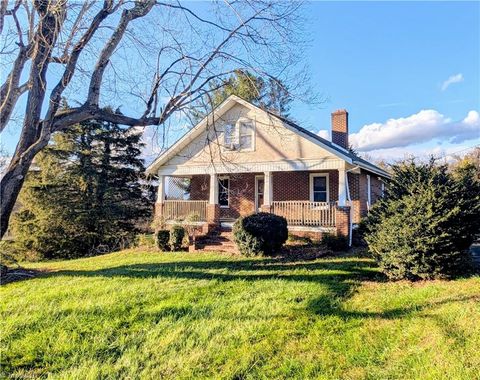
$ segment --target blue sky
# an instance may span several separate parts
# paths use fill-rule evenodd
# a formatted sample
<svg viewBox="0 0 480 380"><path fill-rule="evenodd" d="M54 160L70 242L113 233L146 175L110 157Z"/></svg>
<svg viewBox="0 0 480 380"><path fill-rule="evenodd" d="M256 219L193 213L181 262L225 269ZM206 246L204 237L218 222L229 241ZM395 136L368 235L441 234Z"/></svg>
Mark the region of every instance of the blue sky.
<svg viewBox="0 0 480 380"><path fill-rule="evenodd" d="M305 127L328 138L331 111L344 107L349 111L351 142L361 153L378 158L395 159L410 155L425 157L431 153L441 156L480 144L480 2L325 2L315 1L305 4L304 13L306 18L305 33L310 42L304 59L311 75L311 88L329 100L315 106L294 102L291 112L292 117ZM6 130L1 137L3 148L11 154L16 144L18 131ZM200 9L202 3L195 3Z"/></svg>
<svg viewBox="0 0 480 380"><path fill-rule="evenodd" d="M399 157L406 153L417 155L450 153L480 143L480 124L475 122L475 114L470 114L470 124L466 128L461 122L472 111L480 111L480 2L311 2L306 9L310 23L307 30L312 41L307 57L307 61L311 71L313 88L330 100L313 109L296 103L292 115L313 131L330 128L330 111L340 108L347 108L350 118L350 132L359 132L364 125L382 124L376 128L363 129L363 139L372 137L372 130L388 134L389 147L397 129L399 146L388 151L368 150L368 154L376 154L387 157ZM385 127L386 120L403 118L407 120L394 120ZM457 129L463 138L455 138ZM416 115L423 110L435 111ZM449 79L451 84L441 85ZM448 142L452 139L456 140L455 144ZM473 136L477 139L462 139ZM421 145L413 142L424 141Z"/></svg>

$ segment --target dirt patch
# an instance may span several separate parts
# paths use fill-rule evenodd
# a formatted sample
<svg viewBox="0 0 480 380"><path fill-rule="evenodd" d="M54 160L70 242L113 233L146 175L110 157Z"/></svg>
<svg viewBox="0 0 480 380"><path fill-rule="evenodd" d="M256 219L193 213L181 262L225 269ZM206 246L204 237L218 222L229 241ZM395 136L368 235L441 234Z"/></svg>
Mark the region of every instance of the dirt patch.
<svg viewBox="0 0 480 380"><path fill-rule="evenodd" d="M282 248L281 256L287 259L304 260L313 260L324 257L333 255L332 251L321 245L317 245L313 244L309 245L292 245L288 244Z"/></svg>

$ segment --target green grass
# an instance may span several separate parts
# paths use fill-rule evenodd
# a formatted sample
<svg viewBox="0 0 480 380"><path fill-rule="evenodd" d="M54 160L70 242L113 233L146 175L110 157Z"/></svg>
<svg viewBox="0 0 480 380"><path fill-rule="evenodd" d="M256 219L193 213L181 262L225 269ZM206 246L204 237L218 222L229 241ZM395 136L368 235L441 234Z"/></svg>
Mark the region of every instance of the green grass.
<svg viewBox="0 0 480 380"><path fill-rule="evenodd" d="M386 283L370 259L351 256L298 262L232 257L213 254L169 254L126 251L88 259L34 264L29 266L53 271L47 275L32 280L8 284L0 288L1 360L3 377L22 378L48 377L62 379L174 378L277 379L479 379L480 368L480 277L422 283Z"/></svg>

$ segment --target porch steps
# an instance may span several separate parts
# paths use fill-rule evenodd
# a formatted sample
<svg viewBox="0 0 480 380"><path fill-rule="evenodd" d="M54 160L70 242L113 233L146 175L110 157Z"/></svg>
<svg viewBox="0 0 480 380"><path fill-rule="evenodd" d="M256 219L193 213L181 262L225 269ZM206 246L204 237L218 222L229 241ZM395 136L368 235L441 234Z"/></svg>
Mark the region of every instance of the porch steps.
<svg viewBox="0 0 480 380"><path fill-rule="evenodd" d="M209 233L208 235L198 238L195 244L196 250L207 251L212 251L234 253L238 252L235 244L233 240L233 235L231 227L221 227L216 230Z"/></svg>

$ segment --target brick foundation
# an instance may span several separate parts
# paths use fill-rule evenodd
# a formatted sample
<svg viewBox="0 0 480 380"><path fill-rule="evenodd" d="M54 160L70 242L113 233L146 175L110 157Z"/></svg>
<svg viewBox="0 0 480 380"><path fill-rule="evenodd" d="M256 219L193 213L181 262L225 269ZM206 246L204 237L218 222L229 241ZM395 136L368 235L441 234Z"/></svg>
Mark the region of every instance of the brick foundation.
<svg viewBox="0 0 480 380"><path fill-rule="evenodd" d="M220 206L217 204L207 204L206 209L206 215L207 223L210 224L219 224L220 220Z"/></svg>
<svg viewBox="0 0 480 380"><path fill-rule="evenodd" d="M346 236L348 237L349 233L350 213L350 207L346 206L348 207L337 207L336 210L336 232L337 236L341 235Z"/></svg>

